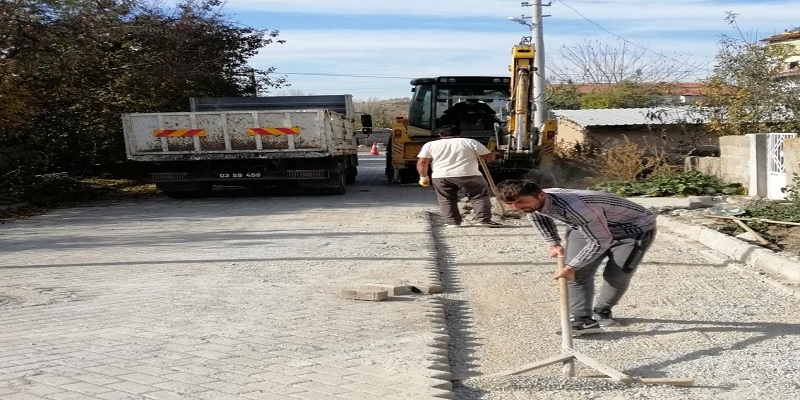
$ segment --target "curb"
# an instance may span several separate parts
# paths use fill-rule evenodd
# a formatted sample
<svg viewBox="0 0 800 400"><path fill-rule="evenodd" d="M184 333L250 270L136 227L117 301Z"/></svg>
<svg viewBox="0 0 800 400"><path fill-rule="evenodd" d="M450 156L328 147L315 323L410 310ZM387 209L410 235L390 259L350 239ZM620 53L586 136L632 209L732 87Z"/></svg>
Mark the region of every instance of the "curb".
<svg viewBox="0 0 800 400"><path fill-rule="evenodd" d="M446 317L446 304L444 298L431 296L427 299L431 305L430 309L425 313L433 327L430 331L433 335L433 339L428 345L432 352L433 358L429 367L431 374L428 378L433 380L431 388L441 393L433 394L433 398L450 399L455 399L455 392L453 391L449 349L450 337L447 326ZM433 229L432 213L424 212L421 216L426 224L424 230L430 239L427 246L430 260L426 269L429 273L427 281L423 284L444 288L439 267L438 254L435 243L435 233Z"/></svg>
<svg viewBox="0 0 800 400"><path fill-rule="evenodd" d="M800 281L800 263L788 260L778 256L772 251L702 226L686 224L660 214L657 218L657 227L663 227L682 236L696 241L711 249L723 254L734 260L747 264L751 266L793 281Z"/></svg>

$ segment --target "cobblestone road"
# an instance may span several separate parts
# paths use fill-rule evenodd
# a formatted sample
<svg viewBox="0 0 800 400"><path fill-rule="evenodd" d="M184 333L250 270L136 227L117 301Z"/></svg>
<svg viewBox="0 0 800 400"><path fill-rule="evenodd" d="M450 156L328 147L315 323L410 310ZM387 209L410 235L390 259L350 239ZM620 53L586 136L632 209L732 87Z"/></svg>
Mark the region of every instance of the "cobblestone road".
<svg viewBox="0 0 800 400"><path fill-rule="evenodd" d="M7 399L417 399L450 396L449 381L433 378L442 372L429 368L446 362L437 346L437 313L442 311L441 304L425 296L410 295L381 302L358 302L338 299L338 292L345 284L431 282L433 265L429 225L424 213L435 204L432 192L416 188L387 187L382 176L382 157L363 157L359 182L345 196L228 197L181 201L161 198L64 210L0 226L0 398Z"/></svg>

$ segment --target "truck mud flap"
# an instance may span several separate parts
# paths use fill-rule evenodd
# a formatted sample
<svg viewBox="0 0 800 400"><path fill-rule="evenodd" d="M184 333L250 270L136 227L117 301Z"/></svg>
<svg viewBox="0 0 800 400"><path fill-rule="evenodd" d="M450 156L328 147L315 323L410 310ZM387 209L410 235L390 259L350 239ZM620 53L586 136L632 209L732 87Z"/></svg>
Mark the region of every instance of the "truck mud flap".
<svg viewBox="0 0 800 400"><path fill-rule="evenodd" d="M342 195L346 193L346 171L344 166L341 165L337 172L332 172L328 174L328 178L324 180L297 180L297 185L302 188L318 190L320 194L331 194Z"/></svg>

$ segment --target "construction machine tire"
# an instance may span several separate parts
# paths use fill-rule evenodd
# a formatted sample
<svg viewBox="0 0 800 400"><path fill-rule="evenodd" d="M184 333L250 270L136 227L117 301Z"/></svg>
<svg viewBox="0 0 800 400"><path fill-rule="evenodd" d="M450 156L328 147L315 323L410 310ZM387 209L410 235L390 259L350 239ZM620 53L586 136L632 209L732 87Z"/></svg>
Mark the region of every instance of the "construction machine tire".
<svg viewBox="0 0 800 400"><path fill-rule="evenodd" d="M415 169L411 168L405 168L400 171L400 182L401 184L418 182L419 178L419 175Z"/></svg>
<svg viewBox="0 0 800 400"><path fill-rule="evenodd" d="M385 154L386 158L385 173L389 183L392 183L393 179L393 175L392 154L391 150L392 142L391 137L387 143L386 151Z"/></svg>

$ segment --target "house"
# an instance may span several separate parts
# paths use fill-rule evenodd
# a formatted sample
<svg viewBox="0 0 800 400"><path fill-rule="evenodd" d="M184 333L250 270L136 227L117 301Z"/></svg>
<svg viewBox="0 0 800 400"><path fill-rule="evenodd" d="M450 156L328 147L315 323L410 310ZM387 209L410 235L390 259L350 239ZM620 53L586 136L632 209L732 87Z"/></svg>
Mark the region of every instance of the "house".
<svg viewBox="0 0 800 400"><path fill-rule="evenodd" d="M768 44L783 44L793 46L793 50L789 56L784 60L785 64L785 69L781 72L781 76L791 77L800 76L800 27L796 27L787 30L783 33L774 35L761 40Z"/></svg>
<svg viewBox="0 0 800 400"><path fill-rule="evenodd" d="M561 147L581 147L610 148L623 143L626 138L642 147L650 149L658 148L674 155L705 154L715 154L719 148L718 137L706 130L707 119L689 107L665 107L659 108L557 110L550 111L557 118L557 144Z"/></svg>

